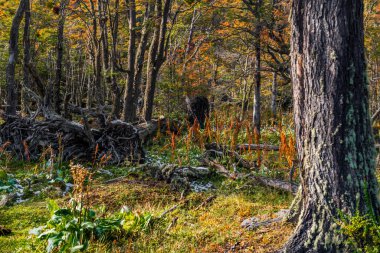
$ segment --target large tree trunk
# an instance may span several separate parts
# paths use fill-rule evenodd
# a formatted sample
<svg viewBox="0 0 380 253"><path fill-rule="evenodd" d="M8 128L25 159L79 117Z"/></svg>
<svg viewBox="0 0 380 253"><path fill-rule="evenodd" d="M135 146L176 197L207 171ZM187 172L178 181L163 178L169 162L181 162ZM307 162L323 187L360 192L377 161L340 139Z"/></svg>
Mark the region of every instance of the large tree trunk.
<svg viewBox="0 0 380 253"><path fill-rule="evenodd" d="M294 86L294 109L297 139L297 146L301 163L301 198L298 224L291 238L284 248L284 252L339 252L346 251L342 236L336 223L340 212L351 215L358 211L363 214L368 213L379 218L378 185L375 175L375 152L368 106L368 96L364 54L363 13L363 0L337 0L333 1L315 0L294 0L292 5L292 75Z"/></svg>
<svg viewBox="0 0 380 253"><path fill-rule="evenodd" d="M6 82L7 98L6 113L9 115L16 115L17 103L17 85L15 79L15 70L18 56L19 52L18 45L19 33L19 29L27 3L27 0L21 0L17 10L12 22L10 33L9 48L9 58L7 67L6 72Z"/></svg>

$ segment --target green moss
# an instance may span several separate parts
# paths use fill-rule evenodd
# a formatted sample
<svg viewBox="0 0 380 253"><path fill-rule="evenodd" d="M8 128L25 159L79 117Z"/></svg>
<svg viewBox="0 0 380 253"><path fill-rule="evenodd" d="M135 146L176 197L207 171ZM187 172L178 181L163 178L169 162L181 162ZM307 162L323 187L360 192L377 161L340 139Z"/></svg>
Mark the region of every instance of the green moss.
<svg viewBox="0 0 380 253"><path fill-rule="evenodd" d="M0 224L12 230L12 234L10 236L0 237L0 248L2 253L26 252L44 252L45 246L29 235L29 230L35 227L38 227L45 224L48 218L48 212L46 208L46 204L43 202L36 202L32 203L26 203L5 208L0 211Z"/></svg>

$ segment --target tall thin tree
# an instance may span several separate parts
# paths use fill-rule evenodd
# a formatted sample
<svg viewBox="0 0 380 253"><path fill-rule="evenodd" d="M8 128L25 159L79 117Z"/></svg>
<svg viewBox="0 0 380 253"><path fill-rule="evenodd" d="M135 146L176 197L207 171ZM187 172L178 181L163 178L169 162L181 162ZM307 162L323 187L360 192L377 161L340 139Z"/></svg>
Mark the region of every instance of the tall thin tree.
<svg viewBox="0 0 380 253"><path fill-rule="evenodd" d="M31 17L30 0L26 0L25 12L24 17L25 19L24 24L23 45L24 50L23 67L23 86L21 89L21 109L23 113L27 113L28 103L28 98L26 90L26 88L30 88L30 77L29 73L28 66L30 63L31 58L30 53L30 49L31 45L30 40L30 31Z"/></svg>
<svg viewBox="0 0 380 253"><path fill-rule="evenodd" d="M62 70L64 50L64 31L66 16L66 11L69 0L61 0L59 10L59 17L57 33L57 44L56 48L57 52L55 80L54 83L55 83L54 88L54 108L57 113L60 114L61 110L61 101L62 103L61 95L61 91L62 75L63 71Z"/></svg>
<svg viewBox="0 0 380 253"><path fill-rule="evenodd" d="M156 16L156 21L154 28L154 32L149 52L147 67L147 80L144 101L143 116L146 121L150 121L152 117L153 111L153 107L156 85L157 80L160 69L165 60L166 38L168 20L170 12L171 6L171 0L165 0L163 7L162 4L162 0L156 0L155 10Z"/></svg>
<svg viewBox="0 0 380 253"><path fill-rule="evenodd" d="M19 30L20 26L27 4L27 0L20 0L18 8L12 21L12 24L10 32L9 49L9 57L7 66L6 71L6 84L7 98L6 113L9 115L16 115L17 105L17 86L15 78L16 63L17 63L19 52L18 44L19 36Z"/></svg>

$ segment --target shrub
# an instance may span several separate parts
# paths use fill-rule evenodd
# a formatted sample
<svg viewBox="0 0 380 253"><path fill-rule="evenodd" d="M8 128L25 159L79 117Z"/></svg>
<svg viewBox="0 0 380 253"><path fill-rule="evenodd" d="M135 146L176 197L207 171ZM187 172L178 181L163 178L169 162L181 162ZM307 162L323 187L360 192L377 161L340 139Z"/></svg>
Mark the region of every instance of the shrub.
<svg viewBox="0 0 380 253"><path fill-rule="evenodd" d="M341 226L342 232L347 238L347 242L354 248L355 252L378 253L380 252L380 224L373 218L369 215L361 215L358 211L354 216L348 217L343 217Z"/></svg>

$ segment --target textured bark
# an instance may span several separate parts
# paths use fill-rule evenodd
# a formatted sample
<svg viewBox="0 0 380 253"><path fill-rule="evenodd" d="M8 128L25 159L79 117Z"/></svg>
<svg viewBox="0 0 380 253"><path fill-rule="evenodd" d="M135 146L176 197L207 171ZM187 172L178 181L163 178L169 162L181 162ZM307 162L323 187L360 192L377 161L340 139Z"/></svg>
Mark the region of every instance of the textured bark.
<svg viewBox="0 0 380 253"><path fill-rule="evenodd" d="M15 78L15 69L18 57L19 51L18 47L19 31L20 24L22 20L25 10L27 2L26 0L21 0L15 15L13 19L11 28L10 32L9 49L9 56L8 63L6 71L6 82L7 98L7 102L6 113L9 115L16 115L17 103L17 86Z"/></svg>
<svg viewBox="0 0 380 253"><path fill-rule="evenodd" d="M349 251L343 243L343 238L336 223L340 212L351 215L357 211L379 217L378 186L375 174L375 152L368 106L368 95L364 54L363 13L363 0L338 0L334 1L314 0L293 0L291 22L292 28L292 48L291 53L294 100L294 109L298 150L301 164L301 200L297 200L300 205L298 224L293 235L285 246L284 252L336 252Z"/></svg>

